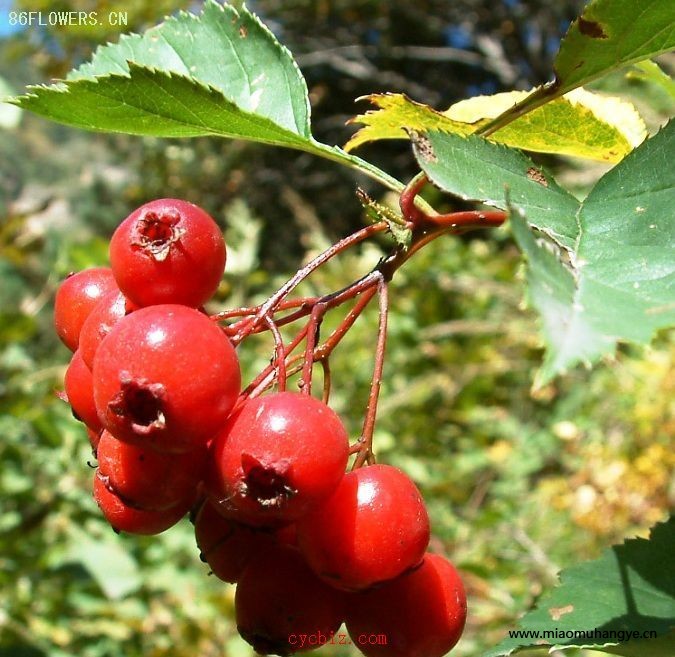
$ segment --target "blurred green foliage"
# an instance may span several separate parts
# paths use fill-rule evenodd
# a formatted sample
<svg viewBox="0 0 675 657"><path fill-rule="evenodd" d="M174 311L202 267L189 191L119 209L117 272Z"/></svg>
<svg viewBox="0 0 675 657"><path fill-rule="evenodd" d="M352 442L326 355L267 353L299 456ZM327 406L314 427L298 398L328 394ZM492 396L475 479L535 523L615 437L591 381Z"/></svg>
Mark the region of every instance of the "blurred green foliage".
<svg viewBox="0 0 675 657"><path fill-rule="evenodd" d="M223 225L229 248L228 270L212 309L261 302L303 262L363 220L352 178L297 154L278 152L270 159L264 149L206 139L181 142L82 134L25 115L17 128L1 130L0 161L0 657L99 657L123 653L130 657L251 656L232 623L233 588L215 579L200 561L188 521L155 538L116 536L103 520L90 494L94 463L84 431L56 396L69 356L51 328L54 289L69 271L107 263L107 240L116 224L139 204L158 196L178 196L201 204ZM534 316L522 307L523 287L518 254L506 230L438 241L411 260L392 282L390 330L381 406L375 441L379 459L405 468L421 487L429 504L434 530L433 549L448 554L463 571L470 596L469 627L455 654L475 656L498 640L556 579L557 570L635 532L643 534L675 504L673 333L663 333L650 349L623 347L614 360L589 371L578 370L533 396L529 389L542 352ZM355 437L359 432L370 380L377 316L370 307L332 357L333 403ZM338 289L372 267L393 242L385 236L344 255L316 273L298 293L323 293ZM607 83L622 93L637 88L653 129L672 108L647 81L617 76ZM239 348L247 380L269 362L272 346L268 336L258 336ZM581 191L601 172L577 163L554 162L561 176ZM32 81L45 53L4 74L14 83ZM139 3L138 25L174 7L174 3ZM356 652L329 646L321 654L353 656ZM250 180L262 181L263 202L256 198ZM340 309L327 317L325 332L340 319ZM295 181L311 173L311 185ZM323 212L338 200L339 211ZM1 47L17 49L21 39ZM90 43L78 34L72 43Z"/></svg>

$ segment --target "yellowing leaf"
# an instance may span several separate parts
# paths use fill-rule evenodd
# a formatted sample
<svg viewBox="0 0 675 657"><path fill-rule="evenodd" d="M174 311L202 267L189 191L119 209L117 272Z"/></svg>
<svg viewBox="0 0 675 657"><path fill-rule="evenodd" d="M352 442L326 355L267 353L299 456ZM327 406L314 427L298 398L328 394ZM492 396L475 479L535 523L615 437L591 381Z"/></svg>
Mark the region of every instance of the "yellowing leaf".
<svg viewBox="0 0 675 657"><path fill-rule="evenodd" d="M646 137L646 128L639 114L631 104L616 98L597 95L582 89L578 89L521 117L490 136L493 141L524 150L574 156L612 163L618 162ZM466 135L474 132L530 94L521 90L487 96L479 96L456 103L443 113L413 101L401 94L374 95L367 98L379 108L356 117L351 120L367 126L357 132L344 147L349 151L368 141L407 138L407 130L425 131L433 130Z"/></svg>
<svg viewBox="0 0 675 657"><path fill-rule="evenodd" d="M614 96L609 96L592 93L581 87L565 94L562 99L588 108L600 120L613 127L622 134L633 148L638 146L647 138L647 131L645 123L635 107L631 103Z"/></svg>
<svg viewBox="0 0 675 657"><path fill-rule="evenodd" d="M386 139L407 139L407 130L439 130L452 133L467 134L473 132L474 127L460 121L454 121L443 114L426 105L414 101L403 94L386 93L369 95L361 98L369 101L378 108L352 118L349 123L360 123L366 126L355 133L345 145L344 150L351 151L365 143Z"/></svg>

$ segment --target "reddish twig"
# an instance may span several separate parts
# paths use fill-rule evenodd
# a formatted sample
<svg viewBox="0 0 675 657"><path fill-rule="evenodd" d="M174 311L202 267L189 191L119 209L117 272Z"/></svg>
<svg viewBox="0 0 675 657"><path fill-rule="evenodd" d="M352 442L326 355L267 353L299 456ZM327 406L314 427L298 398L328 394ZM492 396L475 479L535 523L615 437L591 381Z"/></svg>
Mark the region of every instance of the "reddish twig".
<svg viewBox="0 0 675 657"><path fill-rule="evenodd" d="M324 343L317 348L315 354L315 361L321 361L326 360L341 340L351 328L377 291L377 287L373 286L363 292L360 296L357 302L337 328L331 333Z"/></svg>
<svg viewBox="0 0 675 657"><path fill-rule="evenodd" d="M428 181L424 172L416 175L404 189L399 198L399 206L404 217L409 224L411 228L419 225L425 221L428 215L415 205L416 198Z"/></svg>
<svg viewBox="0 0 675 657"><path fill-rule="evenodd" d="M326 363L330 355L355 322L377 291L377 287L372 282L372 276L358 286L369 285L359 293L357 302L337 328L330 334L326 341L315 347L313 357L309 358L312 364L316 362ZM309 329L306 324L285 350L287 363L286 361L287 379L304 370L306 356L296 355L289 361L289 357L292 352L305 337ZM273 366L267 366L246 389L242 394L243 397L254 397L262 393L274 383L275 372ZM338 306L337 302L345 302L348 289L344 290L343 295L332 300L331 307ZM302 364L294 367L292 362L302 360Z"/></svg>
<svg viewBox="0 0 675 657"><path fill-rule="evenodd" d="M364 228L341 240L315 258L301 269L263 304L259 307L253 322L232 338L236 345L257 329L264 319L265 315L276 312L278 304L301 282L315 270L336 255L357 244L376 233L381 232L387 229L387 223L383 221Z"/></svg>
<svg viewBox="0 0 675 657"><path fill-rule="evenodd" d="M424 212L415 204L415 200L423 188L429 182L426 174L420 173L413 178L401 194L399 201L401 211L411 228L421 228L428 224L460 231L477 228L488 227L496 227L503 224L507 215L502 211L463 211L441 214L434 211Z"/></svg>
<svg viewBox="0 0 675 657"><path fill-rule="evenodd" d="M325 301L316 304L312 310L308 324L306 342L304 366L303 366L300 384L301 389L304 394L311 395L311 390L313 366L315 360L314 354L317 342L319 338L320 326L328 307Z"/></svg>
<svg viewBox="0 0 675 657"><path fill-rule="evenodd" d="M265 390L274 380L274 373L276 368L272 365L268 365L247 387L240 395L240 401L255 397ZM287 359L289 356L305 338L307 328L305 325L284 350L284 359ZM287 370L286 374L287 378L293 373Z"/></svg>
<svg viewBox="0 0 675 657"><path fill-rule="evenodd" d="M357 453L352 470L374 461L373 452L373 437L383 370L387 335L388 313L388 284L383 276L378 282L379 304L379 320L377 341L375 355L375 361L369 396L361 435L359 439L360 449Z"/></svg>
<svg viewBox="0 0 675 657"><path fill-rule="evenodd" d="M350 454L355 455L353 469L374 462L373 438L383 371L386 345L389 301L388 296L388 283L399 268L418 251L433 240L446 233L460 234L476 228L500 226L506 219L506 212L470 210L444 214L422 209L423 204L416 204L417 197L428 180L422 172L411 180L402 193L400 199L401 212L412 233L412 239L407 247L399 245L369 273L338 291L319 297L285 298L309 275L333 257L373 235L388 229L388 224L383 221L364 228L341 240L308 263L263 303L251 308L239 308L219 313L211 318L217 321L239 318L225 329L235 345L254 333L270 330L274 338L275 352L273 362L262 371L241 394L238 404L263 392L277 382L280 391L285 390L288 378L300 373L300 386L305 394L311 394L314 363L319 362L323 369L323 401L328 403L331 387L331 375L329 357L376 294L379 299L379 321L372 380L361 435L356 444L350 448ZM326 312L354 298L355 302L338 327L319 345L320 328ZM308 320L289 344L285 346L279 328L308 316ZM292 354L304 340L304 354ZM281 317L275 315L289 310Z"/></svg>
<svg viewBox="0 0 675 657"><path fill-rule="evenodd" d="M286 390L287 377L286 370L286 352L284 348L283 340L277 325L268 314L264 319L266 324L273 335L275 346L275 351L274 364L276 367L276 377L279 393Z"/></svg>

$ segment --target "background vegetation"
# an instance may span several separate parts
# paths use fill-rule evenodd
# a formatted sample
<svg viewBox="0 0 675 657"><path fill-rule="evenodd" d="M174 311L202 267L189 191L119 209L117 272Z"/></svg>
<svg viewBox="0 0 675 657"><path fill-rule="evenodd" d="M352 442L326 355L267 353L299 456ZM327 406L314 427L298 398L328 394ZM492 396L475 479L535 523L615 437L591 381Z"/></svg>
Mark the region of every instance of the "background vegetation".
<svg viewBox="0 0 675 657"><path fill-rule="evenodd" d="M208 139L176 141L85 134L24 115L17 126L0 128L0 586L0 657L97 657L124 653L130 657L251 655L232 625L233 588L206 574L187 521L155 539L114 535L91 499L91 456L84 432L53 393L59 389L69 356L51 329L52 293L67 272L107 262L106 242L117 223L139 204L162 195L185 198L204 206L224 228L229 247L228 271L217 298L220 307L259 302L309 257L365 220L353 192L358 183L378 197L382 191L350 172L297 153ZM474 656L497 641L556 579L557 570L629 535L644 534L675 503L675 378L673 333L663 333L651 349L622 348L614 360L590 372L579 369L533 396L529 385L542 354L534 316L523 308L519 256L506 229L462 239L448 238L422 252L399 273L392 288L391 331L376 444L380 460L402 466L415 478L428 500L434 528L433 548L449 555L463 571L470 595L469 628L455 654ZM558 39L582 3L468 0L457 2L292 1L259 0L251 3L296 55L310 87L315 135L328 143L344 143L351 131L343 122L358 111L353 98L374 91L399 91L442 108L467 95L528 87L547 79ZM0 75L15 89L65 72L104 40L117 38L109 29L30 30L0 39ZM334 404L355 436L359 427L369 383L376 317L368 313L333 357ZM336 289L371 268L388 243L384 237L322 269L304 288L324 292ZM621 74L604 81L605 87L636 101L653 131L674 110L672 103L647 81ZM405 143L368 146L368 158L404 180L415 172L413 160ZM129 13L130 27L139 30L186 3L144 1L117 3ZM548 160L560 178L580 192L602 173L601 168L570 160ZM240 354L248 379L269 360L270 343L263 338L246 344ZM110 3L81 0L62 2L19 1L14 8L108 10ZM322 654L349 655L357 653L329 647Z"/></svg>

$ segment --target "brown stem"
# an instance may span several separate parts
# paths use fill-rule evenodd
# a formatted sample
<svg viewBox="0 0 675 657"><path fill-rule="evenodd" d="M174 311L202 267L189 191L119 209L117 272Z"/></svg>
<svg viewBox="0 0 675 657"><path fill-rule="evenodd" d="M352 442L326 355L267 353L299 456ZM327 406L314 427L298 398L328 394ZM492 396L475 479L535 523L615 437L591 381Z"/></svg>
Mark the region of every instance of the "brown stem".
<svg viewBox="0 0 675 657"><path fill-rule="evenodd" d="M240 394L240 401L250 398L254 398L267 388L270 384L270 376L273 383L275 367L269 364ZM284 359L286 359L304 339L307 331L307 326L304 326L291 342L284 350ZM286 376L289 376L293 373L286 371Z"/></svg>
<svg viewBox="0 0 675 657"><path fill-rule="evenodd" d="M315 358L320 361L326 360L341 340L351 328L355 322L377 291L376 287L372 286L361 294L357 302L337 328L332 332L322 345L317 348Z"/></svg>
<svg viewBox="0 0 675 657"><path fill-rule="evenodd" d="M427 219L429 222L441 227L462 230L486 227L498 227L502 225L506 219L507 214L503 211L485 211L471 210L469 211L461 211L443 214L428 215Z"/></svg>
<svg viewBox="0 0 675 657"><path fill-rule="evenodd" d="M311 394L311 384L313 365L318 359L316 347L320 326L326 311L351 299L376 286L381 275L377 272L372 272L350 285L336 292L326 296L316 305L312 311L308 325L308 333L303 371L301 383L302 390L307 394ZM330 353L325 351L320 358L327 358ZM347 327L342 334L346 333Z"/></svg>
<svg viewBox="0 0 675 657"><path fill-rule="evenodd" d="M218 312L209 317L214 321L220 321L237 317L248 317L256 315L261 307L261 305L252 307L241 307ZM275 312L300 307L306 305L309 307L316 302L318 297L300 297L295 299L285 300L278 303Z"/></svg>
<svg viewBox="0 0 675 657"><path fill-rule="evenodd" d="M306 343L304 364L300 383L301 389L304 394L311 395L311 389L313 365L315 361L314 355L315 347L319 337L320 326L327 309L327 302L321 302L316 304L312 310L308 324Z"/></svg>
<svg viewBox="0 0 675 657"><path fill-rule="evenodd" d="M383 276L378 283L379 303L379 322L373 374L368 402L361 435L359 439L360 449L353 464L352 469L357 469L365 464L374 462L373 448L373 437L383 370L386 345L388 316L388 283Z"/></svg>
<svg viewBox="0 0 675 657"><path fill-rule="evenodd" d="M378 275L371 274L367 278L359 282L358 287L364 286L363 290L359 292L359 297L357 302L337 328L328 337L325 342L315 347L313 358L309 358L311 363L318 362L324 363L363 311L377 291L376 283ZM274 383L274 368L268 366L247 388L241 395L254 397L262 393ZM304 370L306 363L306 356L296 355L291 361L286 363L288 378ZM308 326L307 324L286 349L286 358L304 338L308 330ZM331 300L330 307L334 307L348 300L347 296L350 288L346 288L341 295ZM292 367L293 361L303 360L302 364Z"/></svg>
<svg viewBox="0 0 675 657"><path fill-rule="evenodd" d="M422 228L426 223L447 228L460 230L487 227L494 227L502 225L506 219L506 213L502 211L479 211L475 210L454 212L445 214L440 214L434 211L424 212L415 204L416 198L423 188L430 181L422 171L412 179L401 194L399 201L400 208L404 217L409 223L411 228Z"/></svg>
<svg viewBox="0 0 675 657"><path fill-rule="evenodd" d="M428 215L415 205L415 199L427 183L428 179L424 172L420 172L408 183L401 194L399 200L399 205L404 218L410 223L411 227L419 225L425 221Z"/></svg>
<svg viewBox="0 0 675 657"><path fill-rule="evenodd" d="M416 203L419 192L428 181L425 173L419 173L404 189L400 198L400 208L413 236L409 247L398 246L369 273L342 289L320 297L305 297L289 300L286 296L316 269L335 256L371 236L388 228L384 221L368 226L341 240L308 263L261 305L251 308L239 308L214 315L213 320L242 318L225 329L235 345L254 333L270 330L273 334L275 347L275 360L259 374L240 395L238 405L262 393L277 380L280 392L286 389L288 377L301 372L300 386L305 394L310 395L314 362L320 362L323 368L323 399L326 404L330 396L331 378L328 357L353 325L375 294L379 293L379 321L373 375L361 435L356 445L350 447L350 454L356 454L352 469L374 462L373 437L384 364L388 317L388 283L399 268L420 249L443 234L450 233L460 234L471 229L501 225L507 217L506 212L473 210L439 214L432 209L423 211L424 204ZM326 312L353 298L357 301L339 325L323 344L318 344L320 327ZM309 319L287 347L278 328L308 315ZM304 339L305 343L304 355L290 356ZM284 310L292 311L281 317L273 317Z"/></svg>
<svg viewBox="0 0 675 657"><path fill-rule="evenodd" d="M279 393L286 390L287 377L286 370L286 353L284 347L283 340L277 325L268 314L265 318L265 322L273 336L275 347L275 354L274 363L277 373L276 377Z"/></svg>
<svg viewBox="0 0 675 657"><path fill-rule="evenodd" d="M259 308L252 323L234 336L233 341L238 343L257 329L264 319L265 315L276 312L278 304L301 282L315 270L336 255L375 234L387 229L387 223L383 221L364 228L341 240L315 258L301 269L263 304Z"/></svg>

